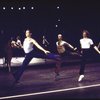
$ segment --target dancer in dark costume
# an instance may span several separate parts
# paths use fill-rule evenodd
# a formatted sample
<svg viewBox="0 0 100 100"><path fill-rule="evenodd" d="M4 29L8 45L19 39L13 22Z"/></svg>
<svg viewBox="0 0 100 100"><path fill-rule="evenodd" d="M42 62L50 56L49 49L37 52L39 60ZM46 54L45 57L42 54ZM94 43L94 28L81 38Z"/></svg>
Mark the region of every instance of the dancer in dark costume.
<svg viewBox="0 0 100 100"><path fill-rule="evenodd" d="M57 64L59 65L56 69L57 77L59 77L60 69L61 63L64 57L65 58L67 56L69 56L69 52L66 50L66 46L67 47L73 50L74 51L78 50L76 49L78 48L75 48L70 44L67 42L63 40L63 37L61 33L59 34L58 35L58 41L56 43L57 49L58 55L59 53L61 60L60 58L61 61Z"/></svg>

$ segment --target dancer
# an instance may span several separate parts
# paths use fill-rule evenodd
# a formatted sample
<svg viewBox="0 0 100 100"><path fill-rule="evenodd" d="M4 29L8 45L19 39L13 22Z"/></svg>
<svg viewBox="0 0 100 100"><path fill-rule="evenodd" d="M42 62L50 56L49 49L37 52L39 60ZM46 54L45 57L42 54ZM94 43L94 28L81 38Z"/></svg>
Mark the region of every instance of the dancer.
<svg viewBox="0 0 100 100"><path fill-rule="evenodd" d="M16 43L17 47L18 48L22 48L22 44L20 38L20 36L17 36L16 40L17 39Z"/></svg>
<svg viewBox="0 0 100 100"><path fill-rule="evenodd" d="M5 44L6 46L7 39L6 35L5 35L3 30L1 30L0 35L0 58L2 58L3 64L6 64L6 58L5 55L6 57L5 52Z"/></svg>
<svg viewBox="0 0 100 100"><path fill-rule="evenodd" d="M17 55L15 56L17 56L16 59L19 57L20 57L21 54L23 54L23 48L22 43L19 35L18 37L17 35L16 39L16 43L17 47L16 47L15 51Z"/></svg>
<svg viewBox="0 0 100 100"><path fill-rule="evenodd" d="M18 81L21 77L24 71L29 63L33 57L41 58L41 57L45 58L47 55L47 58L53 59L51 58L56 59L60 58L59 57L50 53L50 51L48 51L43 48L38 44L36 40L31 37L32 33L31 34L30 30L26 30L25 34L26 36L25 40L24 38L23 47L24 51L26 55L25 54L25 58L23 62L21 67L14 73L13 74L13 75L15 79L15 83L18 82ZM36 53L33 47L34 44L39 50L43 51L46 55L42 55L41 53L41 55Z"/></svg>
<svg viewBox="0 0 100 100"><path fill-rule="evenodd" d="M9 72L11 72L11 65L12 53L12 49L11 40L9 40L6 45L5 47L5 51L6 55L5 53L7 66L9 68Z"/></svg>
<svg viewBox="0 0 100 100"><path fill-rule="evenodd" d="M43 35L42 39L44 40L42 40L43 48L48 49L49 42L47 40L45 36ZM45 57L45 61L46 63L46 59Z"/></svg>
<svg viewBox="0 0 100 100"><path fill-rule="evenodd" d="M60 61L61 60L68 55L69 55L69 52L67 52L66 47L70 48L74 51L78 49L76 48L75 48L70 44L63 40L62 34L60 34L62 33L58 34L58 41L56 43L58 55L59 54L61 58ZM56 63L59 65L57 67L56 65L55 73L57 73L57 77L59 77L60 68L61 64L61 61L58 62L60 63Z"/></svg>
<svg viewBox="0 0 100 100"><path fill-rule="evenodd" d="M50 44L49 43L46 38L47 37L43 36L43 40L42 43L45 48L48 48L46 47Z"/></svg>
<svg viewBox="0 0 100 100"><path fill-rule="evenodd" d="M83 36L82 40L81 38L80 40L81 50L82 56L80 69L79 74L79 79L78 80L79 82L82 81L83 77L84 79L84 73L86 61L86 59L90 57L90 51L91 49L89 48L93 47L100 55L100 52L96 46L94 45L93 40L89 38L89 32L87 30L83 30L82 34Z"/></svg>
<svg viewBox="0 0 100 100"><path fill-rule="evenodd" d="M7 41L4 48L5 54L5 60L7 64L8 69L9 67L9 72L11 72L11 61L13 54L13 48L17 48L16 42L12 39L14 38L12 36L10 40L7 40Z"/></svg>
<svg viewBox="0 0 100 100"><path fill-rule="evenodd" d="M63 40L62 34L58 34L58 41L56 43L58 53L62 56L65 56L67 53L66 47L68 47L75 51L76 50L78 49L76 48L75 48L70 44L67 42Z"/></svg>
<svg viewBox="0 0 100 100"><path fill-rule="evenodd" d="M16 42L12 36L11 39L11 46L14 48L18 47L17 46Z"/></svg>

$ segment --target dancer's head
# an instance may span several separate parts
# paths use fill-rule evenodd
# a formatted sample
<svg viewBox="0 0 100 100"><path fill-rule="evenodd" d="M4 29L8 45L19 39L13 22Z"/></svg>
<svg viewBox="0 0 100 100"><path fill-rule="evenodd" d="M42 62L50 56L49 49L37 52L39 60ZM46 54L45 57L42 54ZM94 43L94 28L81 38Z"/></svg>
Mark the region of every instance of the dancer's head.
<svg viewBox="0 0 100 100"><path fill-rule="evenodd" d="M16 39L19 40L20 40L20 36L17 36Z"/></svg>
<svg viewBox="0 0 100 100"><path fill-rule="evenodd" d="M31 34L30 30L26 30L25 34L27 38L28 37L31 37L32 33Z"/></svg>
<svg viewBox="0 0 100 100"><path fill-rule="evenodd" d="M58 40L62 40L62 34L58 34Z"/></svg>
<svg viewBox="0 0 100 100"><path fill-rule="evenodd" d="M82 34L83 36L83 38L89 37L89 32L87 30L83 30Z"/></svg>
<svg viewBox="0 0 100 100"><path fill-rule="evenodd" d="M43 39L45 39L45 36L43 34Z"/></svg>

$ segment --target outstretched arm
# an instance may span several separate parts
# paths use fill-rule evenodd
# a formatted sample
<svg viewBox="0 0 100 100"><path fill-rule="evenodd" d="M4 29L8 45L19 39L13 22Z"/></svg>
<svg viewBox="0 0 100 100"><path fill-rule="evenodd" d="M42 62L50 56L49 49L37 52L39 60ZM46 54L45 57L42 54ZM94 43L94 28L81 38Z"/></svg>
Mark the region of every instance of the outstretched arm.
<svg viewBox="0 0 100 100"><path fill-rule="evenodd" d="M98 48L99 50L100 47L100 43L99 41Z"/></svg>
<svg viewBox="0 0 100 100"><path fill-rule="evenodd" d="M49 45L49 43L45 38L46 43Z"/></svg>
<svg viewBox="0 0 100 100"><path fill-rule="evenodd" d="M45 54L50 53L50 52L46 50L38 44L39 43L35 41L37 40L32 39L33 44L39 49L45 53Z"/></svg>
<svg viewBox="0 0 100 100"><path fill-rule="evenodd" d="M76 50L78 49L76 48L75 48L70 44L66 42L65 45L66 45L71 48L71 49L75 51Z"/></svg>
<svg viewBox="0 0 100 100"><path fill-rule="evenodd" d="M100 55L100 52L97 47L98 46L94 46L94 48Z"/></svg>

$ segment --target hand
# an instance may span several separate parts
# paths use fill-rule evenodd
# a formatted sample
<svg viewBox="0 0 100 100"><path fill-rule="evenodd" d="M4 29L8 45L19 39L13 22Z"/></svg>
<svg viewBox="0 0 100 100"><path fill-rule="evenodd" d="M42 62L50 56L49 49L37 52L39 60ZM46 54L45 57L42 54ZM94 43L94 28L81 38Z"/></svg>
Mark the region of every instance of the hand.
<svg viewBox="0 0 100 100"><path fill-rule="evenodd" d="M46 50L45 51L44 50L45 54L47 54L51 52Z"/></svg>
<svg viewBox="0 0 100 100"><path fill-rule="evenodd" d="M100 51L98 51L98 54L100 54Z"/></svg>
<svg viewBox="0 0 100 100"><path fill-rule="evenodd" d="M75 51L78 49L75 47L74 50Z"/></svg>

